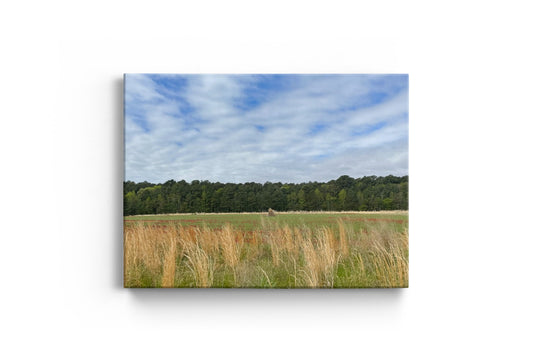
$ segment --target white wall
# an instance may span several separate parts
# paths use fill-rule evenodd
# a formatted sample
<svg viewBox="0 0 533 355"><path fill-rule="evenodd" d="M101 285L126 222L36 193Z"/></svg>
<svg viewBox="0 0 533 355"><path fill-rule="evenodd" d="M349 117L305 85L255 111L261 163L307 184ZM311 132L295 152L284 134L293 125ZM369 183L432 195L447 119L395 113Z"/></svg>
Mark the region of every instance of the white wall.
<svg viewBox="0 0 533 355"><path fill-rule="evenodd" d="M232 0L199 2L89 2L45 1L2 5L0 12L1 65L0 142L2 161L0 205L3 225L0 263L2 346L9 353L145 353L153 351L224 353L336 353L344 351L365 353L525 353L533 349L526 337L531 334L531 233L530 138L532 65L530 12L517 1L507 2L504 8L482 2L449 1L438 5L415 1L353 2L345 1L271 1L260 4ZM211 73L312 73L410 73L410 216L411 288L404 290L122 290L122 127L121 80L124 72Z"/></svg>

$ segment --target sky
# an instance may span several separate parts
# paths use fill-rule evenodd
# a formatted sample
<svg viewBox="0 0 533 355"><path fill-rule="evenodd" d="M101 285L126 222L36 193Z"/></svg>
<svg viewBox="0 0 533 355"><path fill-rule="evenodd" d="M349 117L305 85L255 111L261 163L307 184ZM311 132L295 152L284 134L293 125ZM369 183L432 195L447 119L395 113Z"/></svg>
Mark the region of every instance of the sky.
<svg viewBox="0 0 533 355"><path fill-rule="evenodd" d="M158 183L170 180L206 180L226 183L263 182L326 182L344 175L353 177L394 175L401 176L408 174L408 75L332 75L193 75L125 74L125 180Z"/></svg>

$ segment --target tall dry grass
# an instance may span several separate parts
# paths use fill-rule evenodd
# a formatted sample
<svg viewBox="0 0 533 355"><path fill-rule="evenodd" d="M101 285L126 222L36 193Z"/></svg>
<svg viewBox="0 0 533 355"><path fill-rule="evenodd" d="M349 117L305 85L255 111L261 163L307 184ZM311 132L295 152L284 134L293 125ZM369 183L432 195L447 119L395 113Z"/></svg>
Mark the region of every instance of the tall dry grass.
<svg viewBox="0 0 533 355"><path fill-rule="evenodd" d="M170 237L168 247L165 253L163 263L163 270L161 286L170 288L174 287L174 283L176 266L176 261L177 243L176 238Z"/></svg>
<svg viewBox="0 0 533 355"><path fill-rule="evenodd" d="M386 223L370 224L356 231L349 223L339 220L335 226L312 227L305 225L291 227L270 221L263 221L262 229L250 232L239 231L227 223L221 228L169 226L161 227L139 224L125 227L125 264L124 282L126 287L337 287L408 287L408 229L399 230Z"/></svg>
<svg viewBox="0 0 533 355"><path fill-rule="evenodd" d="M184 255L187 260L186 266L190 269L194 277L194 287L210 287L213 285L214 269L214 260L205 250L201 248L200 244L188 242L184 244Z"/></svg>

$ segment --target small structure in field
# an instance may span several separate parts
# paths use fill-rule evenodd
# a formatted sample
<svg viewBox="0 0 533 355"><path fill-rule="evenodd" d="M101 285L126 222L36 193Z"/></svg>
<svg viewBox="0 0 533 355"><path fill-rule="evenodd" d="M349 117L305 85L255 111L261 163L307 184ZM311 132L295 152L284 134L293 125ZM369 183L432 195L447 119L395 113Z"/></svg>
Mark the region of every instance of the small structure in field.
<svg viewBox="0 0 533 355"><path fill-rule="evenodd" d="M276 214L274 210L270 208L268 210L268 216L271 217L276 216Z"/></svg>

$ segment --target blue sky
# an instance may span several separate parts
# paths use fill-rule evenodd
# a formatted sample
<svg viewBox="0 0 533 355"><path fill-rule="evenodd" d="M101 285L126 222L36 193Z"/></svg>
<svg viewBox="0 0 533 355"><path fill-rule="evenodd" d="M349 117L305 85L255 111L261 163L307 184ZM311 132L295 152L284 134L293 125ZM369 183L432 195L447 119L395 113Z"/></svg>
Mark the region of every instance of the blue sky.
<svg viewBox="0 0 533 355"><path fill-rule="evenodd" d="M343 175L358 177L372 175L408 175L408 75L178 75L126 74L125 79L125 180L159 182L170 180L204 180L224 182L291 182L328 181Z"/></svg>

